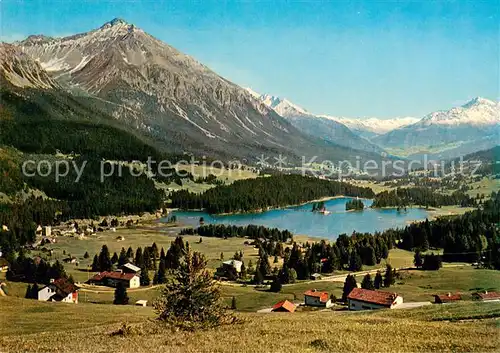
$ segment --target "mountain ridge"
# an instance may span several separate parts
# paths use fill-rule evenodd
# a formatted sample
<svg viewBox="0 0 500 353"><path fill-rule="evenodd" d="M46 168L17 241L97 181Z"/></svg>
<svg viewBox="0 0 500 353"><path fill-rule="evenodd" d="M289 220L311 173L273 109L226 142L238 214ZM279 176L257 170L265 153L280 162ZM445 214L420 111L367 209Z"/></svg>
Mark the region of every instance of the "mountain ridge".
<svg viewBox="0 0 500 353"><path fill-rule="evenodd" d="M500 139L500 103L483 98L477 97L459 107L433 112L425 116L419 121L415 123L389 132L383 135L373 138L373 142L390 149L409 149L414 151L409 157L418 157L424 154L438 158L454 158L464 154L472 153L479 150L494 147Z"/></svg>
<svg viewBox="0 0 500 353"><path fill-rule="evenodd" d="M260 94L248 88L247 89L259 102L272 109L278 114L288 120L298 129L308 134L345 147L363 150L369 152L384 153L383 149L371 143L367 140L352 132L348 127L334 119L312 114L305 109L284 98L267 94Z"/></svg>
<svg viewBox="0 0 500 353"><path fill-rule="evenodd" d="M76 96L86 97L118 122L134 128L142 134L150 137L172 153L190 152L199 155L234 157L255 162L260 155L276 156L281 154L297 161L303 156L310 157L315 156L331 160L353 160L361 153L353 148L348 148L304 134L272 109L255 100L249 92L215 73L199 62L148 34L138 27L120 19L114 19L91 31L60 38L52 38L41 35L31 36L18 43L18 47L27 55L55 82L63 89ZM363 154L363 158L380 159L380 155Z"/></svg>

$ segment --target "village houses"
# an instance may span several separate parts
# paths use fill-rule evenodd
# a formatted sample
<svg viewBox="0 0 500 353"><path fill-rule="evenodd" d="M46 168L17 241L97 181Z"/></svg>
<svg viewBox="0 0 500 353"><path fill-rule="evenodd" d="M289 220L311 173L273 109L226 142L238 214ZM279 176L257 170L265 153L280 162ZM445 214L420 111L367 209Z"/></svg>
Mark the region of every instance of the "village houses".
<svg viewBox="0 0 500 353"><path fill-rule="evenodd" d="M493 292L486 291L482 292L474 293L472 297L473 297L474 300L489 301L500 301L500 292Z"/></svg>
<svg viewBox="0 0 500 353"><path fill-rule="evenodd" d="M88 283L98 285L104 286L115 287L121 282L125 287L130 288L136 288L140 287L140 278L137 274L133 273L126 273L121 270L115 271L106 271L98 273L88 280Z"/></svg>
<svg viewBox="0 0 500 353"><path fill-rule="evenodd" d="M438 295L434 295L434 303L436 304L440 304L451 303L462 300L462 298L460 294L458 293L454 294L448 293L444 294Z"/></svg>
<svg viewBox="0 0 500 353"><path fill-rule="evenodd" d="M332 306L333 306L333 304L330 299L328 293L323 291L318 291L314 289L313 290L309 290L304 293L304 301L306 306L324 307L328 308Z"/></svg>
<svg viewBox="0 0 500 353"><path fill-rule="evenodd" d="M271 311L274 312L288 312L293 313L296 309L296 305L293 303L287 300L284 300L277 303L272 307Z"/></svg>
<svg viewBox="0 0 500 353"><path fill-rule="evenodd" d="M55 280L51 280L49 284L45 286L38 291L38 301L50 301L70 303L78 304L78 289L75 285L64 278L60 278Z"/></svg>
<svg viewBox="0 0 500 353"><path fill-rule="evenodd" d="M368 310L388 308L392 309L403 303L403 298L396 293L375 290L371 290L359 288L354 288L347 297L348 301L348 306L349 310Z"/></svg>

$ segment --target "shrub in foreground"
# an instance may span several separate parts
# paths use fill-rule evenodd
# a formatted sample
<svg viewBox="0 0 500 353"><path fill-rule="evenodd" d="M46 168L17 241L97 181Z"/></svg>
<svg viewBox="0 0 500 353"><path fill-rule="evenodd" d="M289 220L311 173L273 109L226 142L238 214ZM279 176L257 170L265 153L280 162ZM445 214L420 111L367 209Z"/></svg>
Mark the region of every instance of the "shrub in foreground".
<svg viewBox="0 0 500 353"><path fill-rule="evenodd" d="M163 289L159 298L153 304L156 312L158 313L158 320L186 330L192 330L204 328L208 328L235 322L235 317L230 314L223 302L221 295L220 288L206 269L206 259L202 254L188 250L178 269L174 270L172 277L168 279Z"/></svg>

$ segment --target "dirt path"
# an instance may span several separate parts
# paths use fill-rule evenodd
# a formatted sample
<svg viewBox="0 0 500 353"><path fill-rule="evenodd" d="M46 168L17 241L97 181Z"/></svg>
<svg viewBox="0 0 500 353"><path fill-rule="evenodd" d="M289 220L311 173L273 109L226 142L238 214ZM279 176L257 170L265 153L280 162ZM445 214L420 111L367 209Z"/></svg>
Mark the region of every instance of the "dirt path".
<svg viewBox="0 0 500 353"><path fill-rule="evenodd" d="M102 293L110 293L114 292L115 288L102 286L95 286L84 284L80 284L76 286L78 286L80 291L83 292L88 292L97 294ZM129 293L137 292L141 292L151 290L162 286L162 284L156 284L158 285L154 285L146 287L132 288L128 288L127 291Z"/></svg>
<svg viewBox="0 0 500 353"><path fill-rule="evenodd" d="M379 271L384 274L385 268L379 268L377 269L367 270L365 271L351 272L339 275L324 276L320 279L314 280L301 281L297 283L304 284L310 284L327 281L336 282L344 282L347 276L347 275L362 276L369 274L375 274ZM443 268L466 266L470 264L460 263L452 263L448 264L443 264ZM226 282L222 281L221 284L227 286L243 286L243 284L234 282ZM413 270L417 268L411 267L403 267L401 268L393 268L397 271L404 270ZM289 286L293 286L295 284L284 284L283 287ZM246 284L246 286L255 287L255 284Z"/></svg>

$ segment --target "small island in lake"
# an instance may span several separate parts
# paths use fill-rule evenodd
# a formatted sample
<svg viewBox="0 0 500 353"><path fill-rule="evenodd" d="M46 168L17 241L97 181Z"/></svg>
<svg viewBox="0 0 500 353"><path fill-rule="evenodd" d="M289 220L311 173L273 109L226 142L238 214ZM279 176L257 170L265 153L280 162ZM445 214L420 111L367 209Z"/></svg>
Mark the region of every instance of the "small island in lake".
<svg viewBox="0 0 500 353"><path fill-rule="evenodd" d="M323 201L321 201L317 203L313 203L312 212L318 212L327 215L330 213L326 208L325 206L325 202Z"/></svg>
<svg viewBox="0 0 500 353"><path fill-rule="evenodd" d="M364 205L362 201L358 199L353 199L351 200L346 202L346 210L362 210L364 209Z"/></svg>

